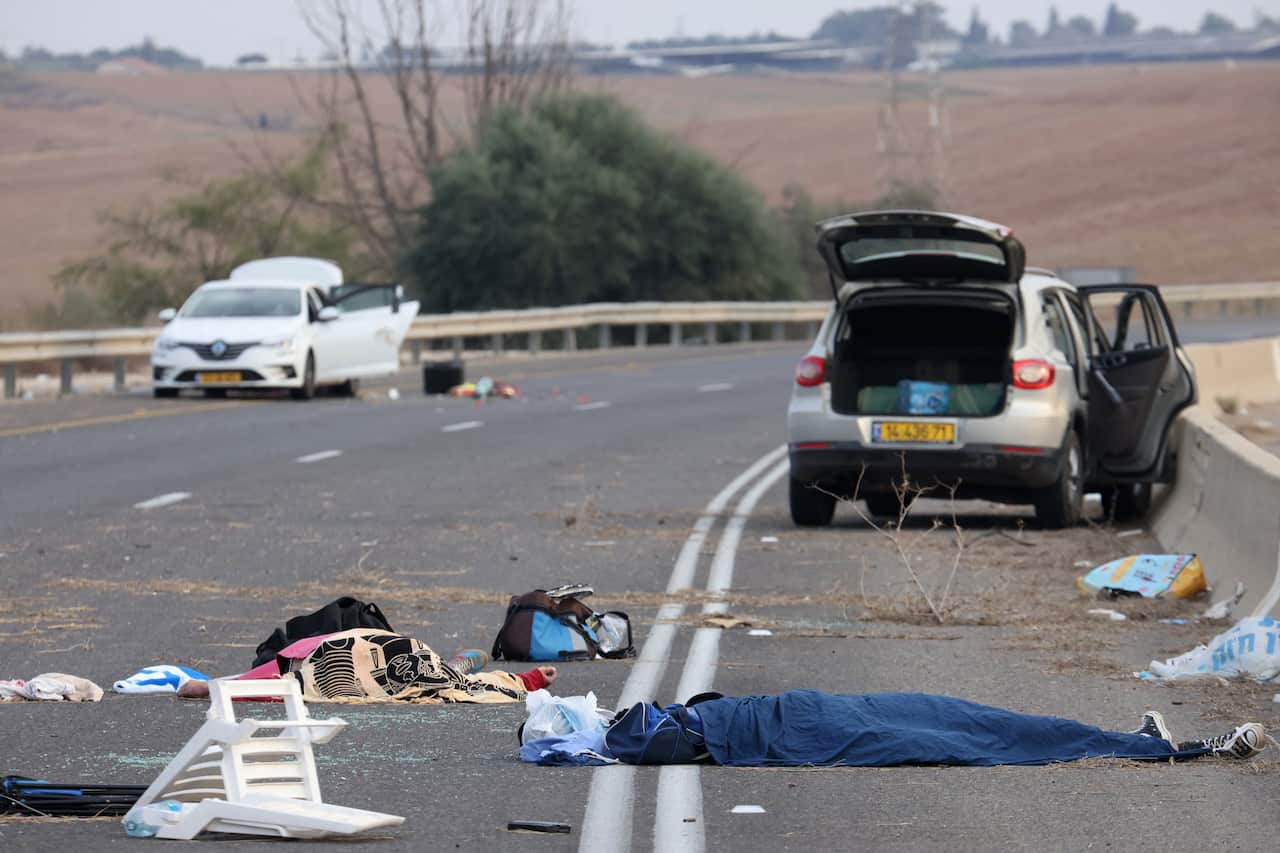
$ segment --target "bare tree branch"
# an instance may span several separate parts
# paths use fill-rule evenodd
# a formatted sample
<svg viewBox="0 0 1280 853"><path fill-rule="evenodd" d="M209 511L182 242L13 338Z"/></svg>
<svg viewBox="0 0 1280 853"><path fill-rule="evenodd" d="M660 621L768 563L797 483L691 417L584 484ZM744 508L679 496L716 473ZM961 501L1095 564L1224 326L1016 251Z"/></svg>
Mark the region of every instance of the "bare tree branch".
<svg viewBox="0 0 1280 853"><path fill-rule="evenodd" d="M504 107L525 108L536 99L567 87L571 82L570 0L457 0L462 14L459 30L466 40L461 55L450 64L440 44L448 22L436 12L442 4L423 0L377 0L376 4L351 0L297 0L300 17L321 44L331 65L308 93L291 75L295 96L325 144L335 180L296 200L302 206L335 218L360 237L387 275L392 273L418 237L417 210L430 198L428 175L445 157L448 146L474 137L497 110ZM451 123L442 76L456 69L462 96L462 128ZM282 163L259 145L256 171L282 185Z"/></svg>

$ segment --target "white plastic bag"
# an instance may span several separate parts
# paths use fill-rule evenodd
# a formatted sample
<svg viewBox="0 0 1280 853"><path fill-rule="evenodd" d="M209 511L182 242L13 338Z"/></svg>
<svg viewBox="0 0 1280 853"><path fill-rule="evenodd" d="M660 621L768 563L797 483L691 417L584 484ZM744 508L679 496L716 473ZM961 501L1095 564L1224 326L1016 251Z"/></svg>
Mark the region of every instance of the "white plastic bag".
<svg viewBox="0 0 1280 853"><path fill-rule="evenodd" d="M556 697L544 689L529 692L526 697L526 709L528 716L521 733L521 744L546 737L567 735L582 731L604 731L605 722L593 691L584 696Z"/></svg>
<svg viewBox="0 0 1280 853"><path fill-rule="evenodd" d="M1260 682L1268 682L1280 679L1280 623L1271 616L1245 618L1230 629L1214 638L1206 645L1201 645L1180 656L1163 661L1151 661L1148 673L1138 673L1139 677L1165 679L1212 676L1249 676Z"/></svg>

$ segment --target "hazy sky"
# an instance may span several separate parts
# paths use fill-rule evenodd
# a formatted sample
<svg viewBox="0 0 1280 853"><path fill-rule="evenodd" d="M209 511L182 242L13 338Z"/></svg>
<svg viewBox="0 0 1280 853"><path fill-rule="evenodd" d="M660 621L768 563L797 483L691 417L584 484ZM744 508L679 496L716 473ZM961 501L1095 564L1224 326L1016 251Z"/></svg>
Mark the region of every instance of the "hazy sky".
<svg viewBox="0 0 1280 853"><path fill-rule="evenodd" d="M13 54L26 45L40 45L59 52L91 50L96 47L118 48L138 43L144 35L215 64L226 64L242 53L259 51L273 58L291 59L298 53L314 57L319 48L301 21L296 0L0 0L0 47ZM575 30L580 37L596 42L619 45L635 39L716 33L734 35L770 30L805 37L832 11L883 5L883 0L579 0L574 5ZM1143 28L1164 24L1183 30L1195 28L1208 7L1247 27L1253 22L1255 9L1280 18L1280 0L1121 0L1120 7L1137 15ZM1006 35L1010 21L1026 17L1040 30L1046 21L1050 3L1045 0L944 1L954 28L963 29L975 4L996 34ZM1100 21L1108 4L1107 0L1061 0L1055 4L1063 19L1082 13ZM457 0L436 3L452 18ZM372 14L374 3L365 0Z"/></svg>

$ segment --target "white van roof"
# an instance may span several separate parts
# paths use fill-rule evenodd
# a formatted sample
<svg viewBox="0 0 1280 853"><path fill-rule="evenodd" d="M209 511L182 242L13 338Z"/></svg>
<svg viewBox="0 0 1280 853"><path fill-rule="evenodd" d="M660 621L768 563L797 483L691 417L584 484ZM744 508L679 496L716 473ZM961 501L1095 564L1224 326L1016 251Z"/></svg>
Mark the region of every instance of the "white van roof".
<svg viewBox="0 0 1280 853"><path fill-rule="evenodd" d="M229 277L231 281L246 280L263 280L292 281L328 287L342 284L344 279L341 268L331 261L316 258L300 257L277 257L251 261L241 264L232 270Z"/></svg>

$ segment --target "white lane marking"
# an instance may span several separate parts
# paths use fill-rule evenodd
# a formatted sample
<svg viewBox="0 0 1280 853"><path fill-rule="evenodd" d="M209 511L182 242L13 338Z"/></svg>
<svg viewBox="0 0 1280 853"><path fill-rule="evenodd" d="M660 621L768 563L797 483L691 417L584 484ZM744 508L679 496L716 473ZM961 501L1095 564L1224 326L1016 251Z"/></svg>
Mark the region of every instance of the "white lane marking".
<svg viewBox="0 0 1280 853"><path fill-rule="evenodd" d="M191 497L191 493L187 492L173 492L160 495L134 504L134 508L146 510L160 507L176 503Z"/></svg>
<svg viewBox="0 0 1280 853"><path fill-rule="evenodd" d="M633 826L634 768L604 767L594 771L580 838L579 853L623 853L630 850ZM674 622L684 611L684 605L669 603L661 607L631 670L616 707L625 708L639 701L651 701L665 669L676 629ZM691 586L702 546L715 521L736 493L768 466L773 464L786 453L786 445L780 445L755 462L730 482L707 504L678 555L667 588L668 595Z"/></svg>
<svg viewBox="0 0 1280 853"><path fill-rule="evenodd" d="M483 426L483 421L473 420L451 424L441 427L441 431L448 433L463 431L478 428Z"/></svg>
<svg viewBox="0 0 1280 853"><path fill-rule="evenodd" d="M612 405L610 401L597 401L575 405L575 411L589 411L608 408Z"/></svg>
<svg viewBox="0 0 1280 853"><path fill-rule="evenodd" d="M306 464L312 463L341 456L343 452L341 450L331 449L317 452L299 457L295 460L297 463Z"/></svg>
<svg viewBox="0 0 1280 853"><path fill-rule="evenodd" d="M680 767L665 767L659 775L653 836L655 853L678 851L682 853L701 853L705 848L704 821L700 769L696 766ZM757 481L743 496L720 537L708 576L706 588L709 593L723 594L731 587L737 551L746 522L762 496L789 471L789 460L784 460ZM682 703L692 696L712 689L718 661L718 650L723 630L719 628L699 628L693 637L676 693L675 700ZM702 614L709 615L727 612L727 603L713 600L702 607ZM685 772L675 773L664 772L677 769ZM699 827L696 833L690 827Z"/></svg>
<svg viewBox="0 0 1280 853"><path fill-rule="evenodd" d="M699 769L696 765L664 765L659 771L657 802L658 815L666 818L655 819L653 838L654 853L682 853L686 851L700 851L705 849L705 835Z"/></svg>
<svg viewBox="0 0 1280 853"><path fill-rule="evenodd" d="M734 386L732 383L712 383L702 385L697 388L699 393L707 393L732 390Z"/></svg>

